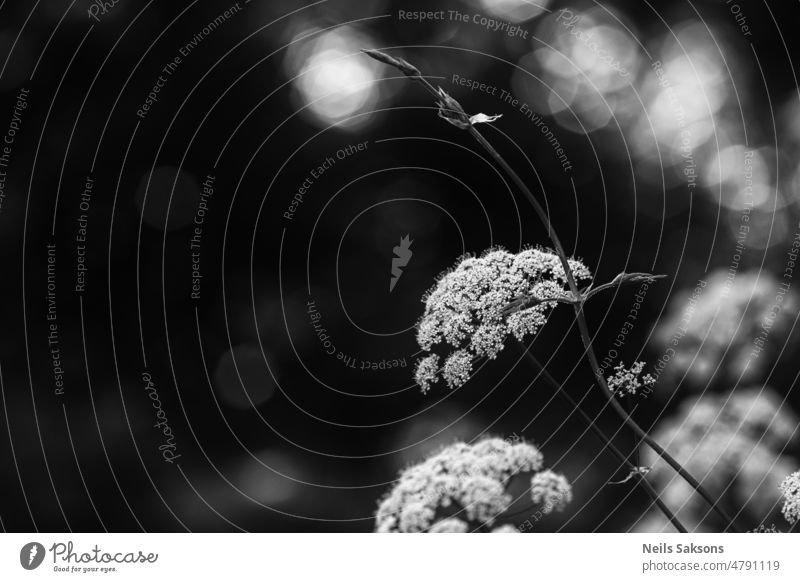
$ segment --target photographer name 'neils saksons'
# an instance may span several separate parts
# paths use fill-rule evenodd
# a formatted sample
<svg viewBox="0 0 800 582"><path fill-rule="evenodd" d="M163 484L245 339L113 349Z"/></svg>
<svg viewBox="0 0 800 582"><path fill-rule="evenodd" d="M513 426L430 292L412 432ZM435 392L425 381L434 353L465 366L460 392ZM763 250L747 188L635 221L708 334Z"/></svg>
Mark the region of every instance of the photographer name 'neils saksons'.
<svg viewBox="0 0 800 582"><path fill-rule="evenodd" d="M724 553L724 546L720 545L705 545L685 544L676 544L675 546L663 542L656 544L643 544L642 553L717 553L721 554Z"/></svg>

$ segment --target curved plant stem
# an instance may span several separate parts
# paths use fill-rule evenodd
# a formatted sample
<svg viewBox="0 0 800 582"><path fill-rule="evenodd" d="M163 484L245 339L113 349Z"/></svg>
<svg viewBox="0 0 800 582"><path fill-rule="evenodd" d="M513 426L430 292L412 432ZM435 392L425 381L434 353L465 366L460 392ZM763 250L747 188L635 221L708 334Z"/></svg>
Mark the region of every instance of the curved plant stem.
<svg viewBox="0 0 800 582"><path fill-rule="evenodd" d="M629 460L629 456L624 455L603 432L596 424L596 419L591 418L568 393L559 382L555 380L533 354L523 348L524 354L540 372L546 381L570 406L576 412L587 422L589 427L604 445L626 465L631 472L639 468ZM660 498L659 495L643 475L639 475L639 481L646 492L653 502L680 533L689 533L685 527Z"/></svg>
<svg viewBox="0 0 800 582"><path fill-rule="evenodd" d="M499 153L474 126L470 117L458 102L441 89L437 89L424 77L418 69L403 59L391 56L378 50L363 50L366 54L375 59L398 69L411 79L419 83L438 100L439 116L457 127L466 130L501 167L530 203L545 228L563 267L570 291L575 299L574 306L579 333L584 347L584 353L587 358L598 386L613 409L638 437L640 442L644 442L660 456L683 478L695 489L726 524L724 531L740 532L735 524L718 503L685 468L659 445L633 420L619 403L608 387L592 345L591 337L583 308L584 299L576 282L565 251L562 244L543 207L523 180Z"/></svg>

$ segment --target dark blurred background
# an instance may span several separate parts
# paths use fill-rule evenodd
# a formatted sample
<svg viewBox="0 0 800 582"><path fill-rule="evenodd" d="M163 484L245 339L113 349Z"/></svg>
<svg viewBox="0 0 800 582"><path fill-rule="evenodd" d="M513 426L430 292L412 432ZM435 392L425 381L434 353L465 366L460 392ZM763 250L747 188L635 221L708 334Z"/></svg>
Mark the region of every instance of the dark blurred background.
<svg viewBox="0 0 800 582"><path fill-rule="evenodd" d="M599 357L630 363L641 358L654 370L691 304L694 322L662 369L654 395L638 403L634 415L647 428L656 426L690 396L770 385L785 413L798 408L794 288L775 313L779 283L794 284L786 269L798 227L800 122L796 72L798 4L724 1L574 2L505 0L296 2L280 0L107 3L59 0L40 3L0 2L0 131L8 140L0 211L1 319L0 520L7 531L372 531L375 505L401 469L447 442L519 434L541 446L548 464L572 480L576 499L566 511L537 522L537 531L628 531L646 522L650 500L637 488L605 482L626 477L623 469L511 346L456 392L440 387L423 396L412 378L418 352L414 332L425 292L459 256L501 245L512 251L549 241L531 208L472 139L436 117L435 103L421 88L358 51L377 47L413 63L472 113L503 114L499 121L479 128L541 197L568 251L583 259L602 283L623 270L669 275L648 290L625 342L614 344L637 299L637 286L606 293L586 307ZM532 343L532 351L586 408L626 451L634 442L597 395L569 309L557 310ZM407 235L414 254L391 290L393 248ZM725 501L751 527L776 514L775 503L753 516L735 496ZM797 470L793 431L774 456ZM753 358L753 342L772 315L763 353ZM400 16L417 11L443 11L437 21ZM689 301L698 281L707 282L700 301Z"/></svg>

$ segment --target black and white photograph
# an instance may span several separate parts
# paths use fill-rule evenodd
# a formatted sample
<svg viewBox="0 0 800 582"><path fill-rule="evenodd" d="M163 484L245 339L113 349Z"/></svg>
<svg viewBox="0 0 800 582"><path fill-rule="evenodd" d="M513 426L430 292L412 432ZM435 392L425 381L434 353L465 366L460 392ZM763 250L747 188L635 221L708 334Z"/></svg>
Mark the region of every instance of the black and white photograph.
<svg viewBox="0 0 800 582"><path fill-rule="evenodd" d="M800 531L800 2L788 0L0 0L0 577L9 581L65 577L131 580L223 575L235 579L395 580L444 575L465 580L553 574L601 579L798 580L800 563L785 535ZM534 534L534 538L377 536L385 533ZM541 554L542 565L515 563L508 553ZM471 564L481 551L499 564Z"/></svg>

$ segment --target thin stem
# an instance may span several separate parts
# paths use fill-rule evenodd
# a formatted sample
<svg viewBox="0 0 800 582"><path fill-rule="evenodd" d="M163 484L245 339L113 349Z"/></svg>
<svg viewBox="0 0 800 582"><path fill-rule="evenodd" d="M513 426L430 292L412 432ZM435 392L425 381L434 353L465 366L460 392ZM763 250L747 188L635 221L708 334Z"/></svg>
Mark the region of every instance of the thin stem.
<svg viewBox="0 0 800 582"><path fill-rule="evenodd" d="M596 424L596 419L591 418L552 376L529 350L523 348L524 354L540 372L548 384L568 403L572 410L577 411L584 419L588 423L589 427L604 445L615 455L632 471L639 468L629 461L629 456L624 455L603 432ZM689 533L685 527L660 498L659 495L643 475L639 475L639 480L645 491L654 503L680 533Z"/></svg>
<svg viewBox="0 0 800 582"><path fill-rule="evenodd" d="M651 448L660 456L682 477L690 484L722 519L728 524L725 529L729 529L737 533L741 533L736 526L734 522L718 504L714 499L685 468L668 453L633 420L622 407L613 395L609 401L620 416L627 418L626 423L635 433L639 438Z"/></svg>
<svg viewBox="0 0 800 582"><path fill-rule="evenodd" d="M641 464L641 457L639 443L635 434L634 433L632 441L633 440L634 461L637 465ZM631 399L626 399L626 406L625 406L627 414L632 418L633 413L636 407L632 404Z"/></svg>
<svg viewBox="0 0 800 582"><path fill-rule="evenodd" d="M394 57L377 50L364 50L366 54L375 59L397 68L407 76L420 84L439 101L439 114L451 123L466 130L503 169L531 204L540 220L547 230L548 235L561 262L570 291L576 300L574 306L579 333L584 347L584 352L588 360L597 384L614 410L631 429L660 456L708 502L710 506L726 523L725 530L739 531L734 522L700 484L670 455L638 426L619 403L608 387L593 348L586 318L583 311L583 299L562 244L544 209L523 180L498 152L475 127L461 105L443 90L434 88L432 84L424 78L418 69L403 59Z"/></svg>
<svg viewBox="0 0 800 582"><path fill-rule="evenodd" d="M577 299L571 295L564 295L549 297L538 297L531 295L523 295L511 300L503 312L508 314L525 309L539 304L556 302L574 304L587 301L593 296L606 290L626 284L645 281L652 281L666 277L663 275L653 275L645 273L634 273L630 274L622 273L616 276L614 280L594 288L590 286L585 290L581 292L581 297Z"/></svg>
<svg viewBox="0 0 800 582"><path fill-rule="evenodd" d="M645 281L649 283L666 277L666 275L654 275L647 273L620 273L611 281L594 288L590 286L584 293L584 299L587 300L596 294L606 290L628 284L641 283Z"/></svg>

